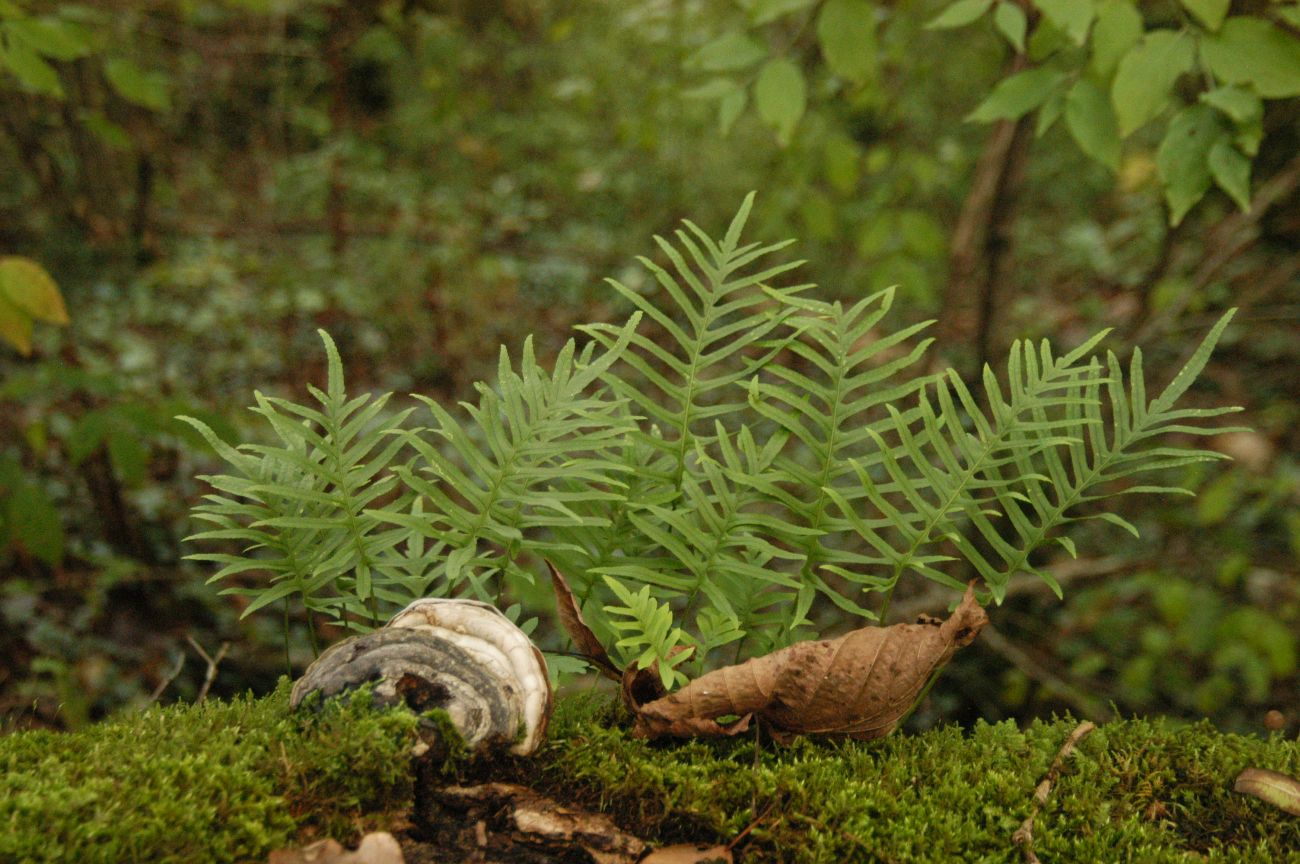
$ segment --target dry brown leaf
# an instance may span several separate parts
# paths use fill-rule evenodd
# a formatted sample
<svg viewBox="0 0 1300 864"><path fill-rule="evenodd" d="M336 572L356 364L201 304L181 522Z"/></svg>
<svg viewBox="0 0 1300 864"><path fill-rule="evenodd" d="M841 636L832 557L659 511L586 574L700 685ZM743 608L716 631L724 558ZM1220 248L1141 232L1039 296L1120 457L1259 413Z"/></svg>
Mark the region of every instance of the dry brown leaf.
<svg viewBox="0 0 1300 864"><path fill-rule="evenodd" d="M1253 796L1290 814L1300 816L1300 780L1278 772L1255 768L1246 768L1238 775L1234 787L1235 791Z"/></svg>
<svg viewBox="0 0 1300 864"><path fill-rule="evenodd" d="M578 653L587 660L600 672L616 681L621 679L623 673L610 659L606 650L582 617L575 598L565 578L551 562L547 561L557 602L557 609L560 620L565 630L573 641Z"/></svg>
<svg viewBox="0 0 1300 864"><path fill-rule="evenodd" d="M946 621L861 628L836 639L802 642L750 661L710 672L668 696L646 702L628 702L637 717L635 732L646 737L724 735L736 734L736 724L720 725L716 718L738 714L743 724L752 714L778 737L795 734L832 734L868 740L888 734L908 711L935 670L946 664L956 650L970 643L989 621L970 587L955 612Z"/></svg>
<svg viewBox="0 0 1300 864"><path fill-rule="evenodd" d="M657 849L641 860L638 864L713 864L718 861L722 864L732 864L733 858L731 850L725 845L706 847L693 844L678 844Z"/></svg>
<svg viewBox="0 0 1300 864"><path fill-rule="evenodd" d="M400 845L392 834L385 832L375 832L364 836L356 851L346 851L337 841L330 839L315 842L299 849L289 849L272 851L267 864L404 864L404 858Z"/></svg>

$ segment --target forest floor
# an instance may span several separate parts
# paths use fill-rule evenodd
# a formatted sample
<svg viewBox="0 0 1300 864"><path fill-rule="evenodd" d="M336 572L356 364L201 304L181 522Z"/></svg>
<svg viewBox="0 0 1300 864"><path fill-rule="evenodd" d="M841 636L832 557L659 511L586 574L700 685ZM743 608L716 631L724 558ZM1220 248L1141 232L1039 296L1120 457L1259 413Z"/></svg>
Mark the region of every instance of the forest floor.
<svg viewBox="0 0 1300 864"><path fill-rule="evenodd" d="M1267 738L1222 734L1209 725L1132 718L1095 727L1066 718L1019 727L1010 722L946 728L863 743L800 739L785 747L759 737L650 743L631 736L622 709L606 696L578 695L560 699L547 743L532 757L416 759L419 720L408 711L375 711L364 694L316 713L290 713L285 685L270 696L150 708L71 733L18 732L0 738L0 861L271 861L277 864L383 864L443 861L514 862L663 862L1018 861L1300 861L1300 818L1233 788L1240 773L1249 767L1300 776L1300 742L1277 734ZM392 832L403 852L368 843L365 855L324 848L326 837L352 846L371 832Z"/></svg>

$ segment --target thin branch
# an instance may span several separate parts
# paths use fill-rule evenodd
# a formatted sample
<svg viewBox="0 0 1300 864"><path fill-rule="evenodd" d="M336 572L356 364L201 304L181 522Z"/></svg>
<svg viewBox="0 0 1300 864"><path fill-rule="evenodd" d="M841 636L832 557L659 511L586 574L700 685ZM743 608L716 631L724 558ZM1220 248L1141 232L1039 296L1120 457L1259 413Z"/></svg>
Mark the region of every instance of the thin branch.
<svg viewBox="0 0 1300 864"><path fill-rule="evenodd" d="M148 700L148 704L152 704L158 701L164 691L179 674L184 665L185 659L184 653L178 651L173 666L167 673L153 691Z"/></svg>
<svg viewBox="0 0 1300 864"><path fill-rule="evenodd" d="M1133 344L1151 341L1168 332L1185 310L1190 302L1223 273L1230 264L1256 243L1259 237L1259 224L1265 214L1276 204L1289 200L1300 185L1300 156L1295 156L1280 170L1259 186L1248 211L1233 213L1212 228L1207 237L1198 235L1188 255L1201 255L1191 278L1191 283L1171 305L1141 322L1130 340ZM1171 272L1177 268L1171 263L1166 269Z"/></svg>
<svg viewBox="0 0 1300 864"><path fill-rule="evenodd" d="M1125 556L1114 555L1100 558L1064 559L1041 568L1050 574L1064 590L1072 583L1081 582L1093 578L1112 575L1119 571L1139 566L1139 562ZM896 622L912 622L920 614L935 614L936 610L943 609L958 599L952 588L940 585L934 585L916 596L894 601L890 617ZM1006 589L1004 600L1021 595L1050 594L1050 588L1042 578L1029 574L1019 574L1011 579Z"/></svg>
<svg viewBox="0 0 1300 864"><path fill-rule="evenodd" d="M1096 728L1092 721L1083 721L1075 728L1057 753L1045 777L1037 786L1033 795L1033 805L1030 814L1012 836L1013 843L1021 848L1026 864L1042 864L1033 849L1033 830L1035 818L1046 803L1054 784L1059 777L1065 761L1073 751L1081 739Z"/></svg>
<svg viewBox="0 0 1300 864"><path fill-rule="evenodd" d="M1002 634L990 624L982 632L978 644L992 651L1014 665L1032 679L1045 686L1085 718L1101 720L1110 714L1096 698L1087 693L1080 687L1054 672L1024 649Z"/></svg>
<svg viewBox="0 0 1300 864"><path fill-rule="evenodd" d="M231 646L231 642L222 642L215 656L210 656L195 639L187 634L186 639L207 664L207 669L203 683L196 698L196 703L202 703L205 699L212 683L216 677L218 666L227 653Z"/></svg>
<svg viewBox="0 0 1300 864"><path fill-rule="evenodd" d="M1029 118L1022 117L1015 120L1001 120L994 124L975 166L971 185L964 200L951 238L948 279L944 289L939 326L939 343L949 345L965 342L975 345L977 358L966 380L976 380L991 349L997 299L994 295L999 281L1008 277L1014 211L1032 134ZM1008 66L1008 75L1025 70L1031 65L1025 55L1015 55Z"/></svg>

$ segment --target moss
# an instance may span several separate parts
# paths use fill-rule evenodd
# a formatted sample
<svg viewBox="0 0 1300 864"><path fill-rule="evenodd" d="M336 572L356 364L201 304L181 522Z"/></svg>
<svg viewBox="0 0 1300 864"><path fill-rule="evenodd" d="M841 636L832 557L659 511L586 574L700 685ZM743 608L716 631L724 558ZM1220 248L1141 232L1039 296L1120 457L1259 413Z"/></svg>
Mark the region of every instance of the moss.
<svg viewBox="0 0 1300 864"><path fill-rule="evenodd" d="M565 800L605 808L623 827L653 841L729 840L753 825L744 842L744 861L1019 862L1010 836L1031 811L1032 792L1074 724L1069 718L1018 728L1010 723L946 729L863 744L799 741L787 749L746 739L653 743L631 738L618 710L606 700L572 696L560 701L548 744L535 757L456 766L469 777L519 780ZM328 833L343 840L376 826L392 827L408 815L413 793L409 759L418 720L408 712L372 712L364 696L301 718L288 714L285 687L267 699L157 709L71 734L23 733L0 739L0 861L264 861L269 849ZM1132 719L1104 726L1082 740L1036 821L1036 850L1044 861L1281 862L1300 849L1300 820L1230 790L1237 772L1252 765L1300 776L1300 741L1223 735L1209 726Z"/></svg>
<svg viewBox="0 0 1300 864"><path fill-rule="evenodd" d="M0 739L0 861L185 862L265 860L269 850L317 833L346 837L409 807L412 782L407 754L415 741L415 718L407 712L374 712L365 693L344 704L334 703L314 714L290 715L285 683L271 697L158 708L113 720L74 733L26 732Z"/></svg>
<svg viewBox="0 0 1300 864"><path fill-rule="evenodd" d="M468 758L470 754L468 747L448 712L443 709L431 709L420 714L421 725L426 731L423 737L435 743L439 751L436 755L444 760L444 764L450 767Z"/></svg>
<svg viewBox="0 0 1300 864"><path fill-rule="evenodd" d="M659 840L730 840L754 822L745 861L837 862L842 861L1020 861L1010 836L1031 811L1033 791L1076 722L1068 718L1017 728L1013 723L979 724L967 731L949 727L914 736L897 735L873 743L799 741L786 749L764 742L756 759L754 738L664 744L639 741L611 722L610 709L597 703L572 699L561 703L551 742L541 756L553 789L579 790L620 816L626 826ZM1044 861L1285 861L1300 848L1300 820L1231 790L1238 771L1252 765L1300 776L1300 742L1222 734L1207 723L1189 726L1163 721L1130 720L1106 725L1082 740L1035 823L1036 851Z"/></svg>

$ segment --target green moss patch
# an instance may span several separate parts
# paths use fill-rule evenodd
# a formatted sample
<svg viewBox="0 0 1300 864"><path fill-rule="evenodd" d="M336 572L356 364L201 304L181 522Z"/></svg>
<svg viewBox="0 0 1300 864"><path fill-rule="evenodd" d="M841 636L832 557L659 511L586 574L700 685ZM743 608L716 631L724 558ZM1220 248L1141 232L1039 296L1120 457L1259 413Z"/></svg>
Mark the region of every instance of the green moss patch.
<svg viewBox="0 0 1300 864"><path fill-rule="evenodd" d="M1070 719L1034 723L1022 731L1009 722L963 730L951 726L919 735L896 735L871 743L798 741L788 749L763 741L756 760L754 739L647 744L610 725L607 708L580 700L561 702L552 739L542 755L553 791L578 789L618 815L625 827L651 839L728 841L753 824L746 841L744 861L1020 862L1021 855L1011 836L1032 810L1032 793L1076 723ZM1300 819L1231 790L1235 776L1250 765L1300 776L1300 742L1222 734L1207 723L1189 726L1163 721L1130 720L1105 725L1081 740L1034 824L1035 850L1043 861L1130 861L1157 862L1294 860L1300 852Z"/></svg>
<svg viewBox="0 0 1300 864"><path fill-rule="evenodd" d="M429 781L500 779L526 783L567 803L581 802L612 812L623 828L653 842L728 841L750 828L737 848L743 861L1019 862L1011 836L1032 809L1032 792L1075 723L1069 719L1035 723L1022 730L1009 723L895 736L873 743L799 741L789 748L747 739L651 743L631 738L616 709L606 700L578 697L561 700L548 744L535 757L455 766L456 771L426 773ZM264 861L270 850L327 835L346 841L367 830L400 826L410 814L415 785L409 757L417 720L406 711L375 712L364 694L314 713L290 714L283 686L269 698L155 709L70 734L32 732L0 737L0 861ZM1251 765L1300 776L1300 741L1223 735L1210 726L1134 720L1104 725L1081 741L1035 822L1035 849L1043 861L1288 861L1300 850L1300 820L1231 790L1238 771Z"/></svg>
<svg viewBox="0 0 1300 864"><path fill-rule="evenodd" d="M415 718L407 712L373 712L367 695L296 716L289 713L287 683L269 697L158 708L112 720L74 733L26 732L0 737L0 861L155 862L201 862L265 860L270 850L316 834L347 837L361 829L391 822L392 815L406 813L413 792L408 753L415 742Z"/></svg>

